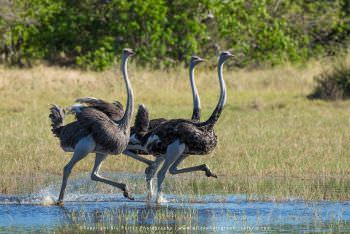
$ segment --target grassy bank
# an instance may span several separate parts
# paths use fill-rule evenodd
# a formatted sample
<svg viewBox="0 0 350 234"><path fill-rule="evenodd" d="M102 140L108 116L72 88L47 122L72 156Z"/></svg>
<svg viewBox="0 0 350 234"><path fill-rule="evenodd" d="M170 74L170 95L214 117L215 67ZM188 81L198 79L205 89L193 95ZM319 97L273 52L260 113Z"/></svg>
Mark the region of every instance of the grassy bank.
<svg viewBox="0 0 350 234"><path fill-rule="evenodd" d="M184 166L207 163L215 173L226 178L258 178L275 177L308 179L321 178L350 179L350 133L349 129L350 101L332 102L309 100L305 97L311 92L314 86L313 76L320 73L325 64L314 62L302 68L297 68L288 66L266 70L250 71L226 71L224 75L227 81L228 91L227 105L216 127L219 143L218 148L209 156L192 156L184 162ZM57 139L52 136L49 125L48 110L50 102L65 106L72 104L76 97L93 96L109 100L117 99L125 103L126 96L119 69L99 73L87 72L41 66L23 70L0 68L0 154L1 162L0 193L12 193L24 184L32 183L34 187L40 186L51 175L61 175L63 167L69 160L71 156L60 149ZM140 70L132 66L129 68L137 103L146 103L151 113L151 117L190 117L192 109L192 101L186 69L180 69L169 72ZM202 65L197 71L197 81L202 101L204 120L208 117L217 102L219 89L215 71L206 69ZM121 155L108 158L102 167L102 171L143 172L144 165ZM92 169L94 157L92 155L77 164L73 173L79 171L88 171ZM243 190L248 193L257 193L256 187L252 183ZM350 198L350 194L340 198L345 199ZM241 190L233 189L232 193Z"/></svg>

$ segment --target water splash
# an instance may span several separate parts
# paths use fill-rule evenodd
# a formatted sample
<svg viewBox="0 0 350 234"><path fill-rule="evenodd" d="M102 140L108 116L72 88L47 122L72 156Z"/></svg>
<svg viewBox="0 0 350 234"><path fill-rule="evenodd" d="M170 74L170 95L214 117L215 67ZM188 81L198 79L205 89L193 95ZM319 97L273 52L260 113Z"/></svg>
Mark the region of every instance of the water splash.
<svg viewBox="0 0 350 234"><path fill-rule="evenodd" d="M141 191L135 197L135 201L130 201L123 197L120 191L97 183L90 180L88 175L84 175L78 178L71 179L67 187L64 207L52 206L58 197L60 186L59 182L47 186L40 189L35 193L19 195L0 195L0 232L4 230L16 230L22 226L22 232L38 230L43 227L49 231L63 225L88 225L96 226L97 224L138 226L143 225L185 227L196 225L209 228L216 227L229 227L228 232L246 231L250 232L259 231L259 229L239 229L243 227L268 227L272 230L291 232L302 232L306 230L311 230L331 232L334 225L344 227L340 231L350 232L350 201L341 202L333 201L314 201L314 202L292 199L276 202L272 198L266 201L261 201L258 196L244 195L234 195L230 194L220 195L216 194L208 195L178 195L168 194L164 195L168 202L161 205L156 204L154 198L150 203L146 203L146 188L137 188L132 191ZM144 184L144 178L139 175L129 175L118 175L118 179L131 181L134 187L139 184ZM311 229L315 223L320 223L323 225Z"/></svg>

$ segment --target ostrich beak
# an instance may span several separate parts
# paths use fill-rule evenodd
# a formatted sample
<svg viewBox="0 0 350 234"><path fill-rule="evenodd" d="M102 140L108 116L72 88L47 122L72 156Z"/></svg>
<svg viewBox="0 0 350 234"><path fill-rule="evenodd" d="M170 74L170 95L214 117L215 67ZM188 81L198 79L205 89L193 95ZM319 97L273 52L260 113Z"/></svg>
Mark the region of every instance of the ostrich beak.
<svg viewBox="0 0 350 234"><path fill-rule="evenodd" d="M125 48L124 47L123 52L127 53L131 56L135 54L135 52L130 48Z"/></svg>

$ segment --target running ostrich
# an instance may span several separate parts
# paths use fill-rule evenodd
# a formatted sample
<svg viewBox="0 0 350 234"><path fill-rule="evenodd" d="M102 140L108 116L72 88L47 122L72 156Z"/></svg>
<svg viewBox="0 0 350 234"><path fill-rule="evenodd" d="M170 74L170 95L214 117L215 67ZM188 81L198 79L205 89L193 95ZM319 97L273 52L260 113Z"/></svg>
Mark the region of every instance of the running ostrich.
<svg viewBox="0 0 350 234"><path fill-rule="evenodd" d="M116 187L122 190L124 197L134 200L129 194L126 184L112 181L99 175L99 170L103 161L107 158L108 154L117 155L124 151L129 141L130 129L130 125L134 104L132 87L128 78L127 69L127 64L128 58L134 54L133 50L124 48L122 56L122 71L127 93L127 102L125 112L120 111L112 111L109 116L95 108L88 108L76 114L77 121L63 126L64 112L62 109L55 105L51 107L49 116L52 122L52 131L60 140L61 146L65 152L74 152L72 158L64 168L61 188L57 204L62 205L68 178L75 164L89 154L95 152L96 154L95 162L91 176L91 180L99 181Z"/></svg>
<svg viewBox="0 0 350 234"><path fill-rule="evenodd" d="M214 126L220 116L226 101L227 96L225 83L223 78L222 69L226 60L233 56L230 52L225 51L220 54L218 65L218 75L220 86L220 96L216 107L210 117L204 122L198 122L181 119L175 119L164 122L152 131L144 135L144 137L139 139L139 145L137 146L135 141L132 148L148 152L150 154L158 156L152 165L147 175L147 180L149 192L149 197L152 196L152 180L161 162L164 161L164 164L157 174L157 203L165 201L162 195L162 184L168 169L171 174L177 174L194 171L205 171L206 175L216 177L205 164L198 166L188 168L178 169L179 164L189 155L205 155L211 153L217 144L217 137L214 131ZM146 121L142 123L147 126L148 112L146 108L142 112Z"/></svg>

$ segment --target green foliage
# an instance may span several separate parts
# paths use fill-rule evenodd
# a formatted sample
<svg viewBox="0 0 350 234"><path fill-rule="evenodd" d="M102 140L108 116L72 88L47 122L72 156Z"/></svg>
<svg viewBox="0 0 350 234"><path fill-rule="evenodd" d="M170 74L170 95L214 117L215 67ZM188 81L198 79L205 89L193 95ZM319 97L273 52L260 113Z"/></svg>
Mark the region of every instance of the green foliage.
<svg viewBox="0 0 350 234"><path fill-rule="evenodd" d="M330 71L325 71L320 75L315 77L316 83L317 84L313 93L308 97L313 98L324 99L329 100L346 99L350 98L350 65L348 61L339 59L333 66Z"/></svg>
<svg viewBox="0 0 350 234"><path fill-rule="evenodd" d="M336 53L349 44L350 27L348 23L350 12L347 0L327 1L329 0L314 1L298 0L294 1L266 0L237 0L233 1L211 0L84 0L32 0L0 0L0 56L1 63L25 65L34 59L43 59L55 64L73 65L94 70L103 70L112 64L124 47L132 47L138 52L137 62L142 65L156 67L172 66L187 60L191 54L196 53L206 56L214 56L219 50L230 49L243 55L239 65L279 64L288 61L294 62L303 61L311 57Z"/></svg>
<svg viewBox="0 0 350 234"><path fill-rule="evenodd" d="M251 63L255 64L264 63L278 64L288 61L299 61L307 58L313 55L317 55L324 46L325 42L314 43L323 32L328 35L333 29L339 26L342 21L341 17L341 6L340 1L301 1L253 0L248 1L240 0L238 1L227 1L223 3L221 1L217 1L215 12L217 16L218 27L219 33L228 48L229 47L244 54L243 64Z"/></svg>

